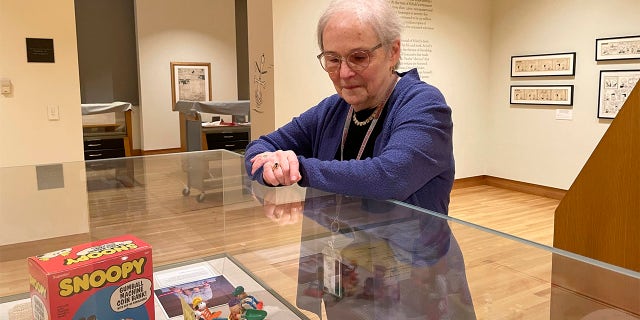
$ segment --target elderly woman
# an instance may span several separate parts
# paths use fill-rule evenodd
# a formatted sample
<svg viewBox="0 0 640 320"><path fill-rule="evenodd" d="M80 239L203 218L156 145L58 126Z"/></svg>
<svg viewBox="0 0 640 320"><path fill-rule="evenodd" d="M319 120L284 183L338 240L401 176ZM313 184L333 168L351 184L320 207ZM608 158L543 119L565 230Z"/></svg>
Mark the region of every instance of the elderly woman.
<svg viewBox="0 0 640 320"><path fill-rule="evenodd" d="M327 73L337 92L279 129L250 143L246 151L246 167L252 178L267 186L283 186L295 184L308 187L302 222L303 238L310 241L301 241L297 306L332 319L476 319L466 279L462 254L445 220L408 207L378 200L394 199L446 214L454 176L451 111L439 90L420 80L416 69L400 73L396 71L400 58L400 20L386 0L334 0L319 19L317 34L321 53L317 56L321 66ZM305 233L315 230L326 236L311 242Z"/></svg>
<svg viewBox="0 0 640 320"><path fill-rule="evenodd" d="M318 57L321 66L327 73L337 92L275 131L251 142L246 149L247 169L253 179L266 185L277 186L295 184L341 194L377 199L395 199L444 214L448 211L449 195L454 177L454 162L452 150L452 128L451 111L439 89L421 81L415 69L401 73L396 71L400 59L401 23L397 15L385 0L346 0L332 2L319 20L317 31L318 42L321 52Z"/></svg>

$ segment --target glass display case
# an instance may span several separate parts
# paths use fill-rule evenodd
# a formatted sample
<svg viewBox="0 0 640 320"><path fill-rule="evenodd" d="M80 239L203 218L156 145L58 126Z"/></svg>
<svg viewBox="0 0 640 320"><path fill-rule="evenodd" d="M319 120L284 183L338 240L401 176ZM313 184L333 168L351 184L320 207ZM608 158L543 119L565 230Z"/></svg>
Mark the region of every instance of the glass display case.
<svg viewBox="0 0 640 320"><path fill-rule="evenodd" d="M25 219L8 219L4 225L0 264L0 319L31 319L30 288L34 287L27 268L27 258L83 243L131 234L151 245L154 277L149 299L153 299L156 319L180 319L184 310L193 310L193 303L204 301L210 312L224 319L228 318L241 290L253 298L242 309L248 317L266 315L266 319L640 319L640 273L610 265L399 202L364 199L293 186L272 188L261 186L247 179L242 155L224 150L215 150L174 154L101 160L97 162L128 161L132 168L133 183L126 185L104 170L94 171L83 163L62 163L59 175L41 175L35 166L0 168L2 189L0 197L3 215L18 215L34 211L33 202L46 207L40 218L54 217L46 230ZM61 204L61 199L80 206L70 210ZM570 279L579 275L580 287L572 286ZM68 230L70 222L80 222L77 230ZM32 203L23 203L15 194L30 198ZM50 187L39 190L32 186L40 183ZM59 180L32 182L34 178Z"/></svg>

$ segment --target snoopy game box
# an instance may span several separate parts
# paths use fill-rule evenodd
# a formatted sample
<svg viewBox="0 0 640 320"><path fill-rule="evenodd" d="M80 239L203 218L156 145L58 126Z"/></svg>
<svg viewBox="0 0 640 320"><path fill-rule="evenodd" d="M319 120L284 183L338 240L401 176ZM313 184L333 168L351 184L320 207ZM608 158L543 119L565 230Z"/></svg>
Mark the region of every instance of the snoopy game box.
<svg viewBox="0 0 640 320"><path fill-rule="evenodd" d="M28 258L30 277L30 292L34 320L62 319L83 320L128 319L154 319L152 251L151 246L130 234L118 237L101 240L59 250Z"/></svg>

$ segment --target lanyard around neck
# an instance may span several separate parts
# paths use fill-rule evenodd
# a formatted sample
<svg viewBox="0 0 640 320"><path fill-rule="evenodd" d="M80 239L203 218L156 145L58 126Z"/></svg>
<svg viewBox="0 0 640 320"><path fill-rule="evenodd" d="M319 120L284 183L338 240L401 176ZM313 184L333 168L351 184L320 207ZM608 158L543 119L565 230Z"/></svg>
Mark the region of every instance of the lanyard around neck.
<svg viewBox="0 0 640 320"><path fill-rule="evenodd" d="M374 112L374 118L371 123L364 138L356 158L356 160L360 160L368 141L379 118L382 112L382 111L391 95L399 79L398 77L394 82L387 94L385 100L378 106ZM352 105L350 107L348 114L345 120L341 142L340 156L340 160L343 161L344 159L344 149L348 132L350 125L351 120L354 110Z"/></svg>
<svg viewBox="0 0 640 320"><path fill-rule="evenodd" d="M381 111L384 107L384 103L376 109L374 117L370 125L364 138L356 158L356 160L360 160L369 139L377 122L380 115ZM345 121L341 142L341 150L340 154L341 156L340 161L344 160L344 149L348 132L350 126L351 118L353 115L354 110L352 106L351 106L348 114Z"/></svg>

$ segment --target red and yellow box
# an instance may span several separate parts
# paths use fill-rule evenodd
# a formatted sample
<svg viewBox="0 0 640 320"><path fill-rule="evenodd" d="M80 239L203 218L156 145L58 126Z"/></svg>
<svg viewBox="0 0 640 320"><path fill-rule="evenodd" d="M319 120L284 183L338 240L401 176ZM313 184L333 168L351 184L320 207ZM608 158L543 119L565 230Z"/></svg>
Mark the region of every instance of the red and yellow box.
<svg viewBox="0 0 640 320"><path fill-rule="evenodd" d="M152 249L150 245L131 235L117 237L88 243L28 258L30 277L30 289L33 313L33 319L66 319L79 320L102 319L154 319Z"/></svg>

